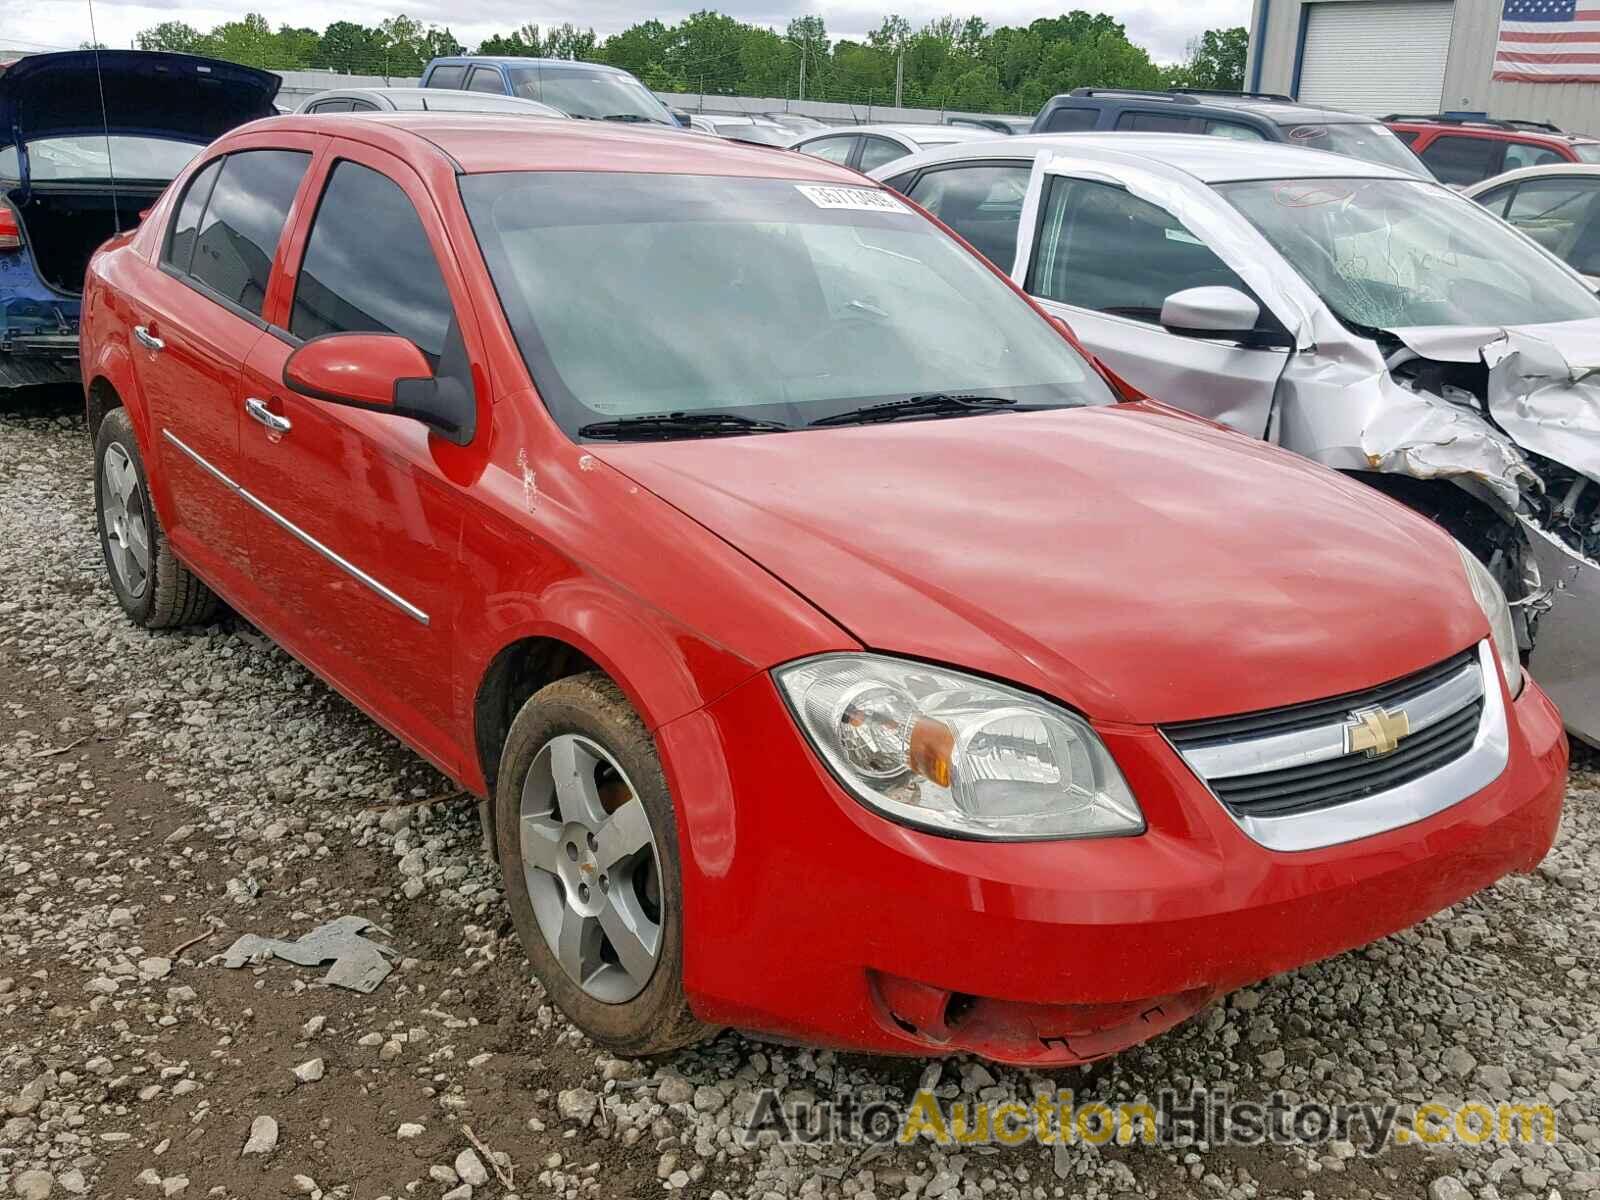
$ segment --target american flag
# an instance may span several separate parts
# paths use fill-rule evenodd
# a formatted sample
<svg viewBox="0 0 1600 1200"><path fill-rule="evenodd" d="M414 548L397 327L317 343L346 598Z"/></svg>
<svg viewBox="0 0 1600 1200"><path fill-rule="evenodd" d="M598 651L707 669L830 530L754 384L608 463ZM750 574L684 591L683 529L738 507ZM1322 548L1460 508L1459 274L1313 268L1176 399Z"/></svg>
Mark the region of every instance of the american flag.
<svg viewBox="0 0 1600 1200"><path fill-rule="evenodd" d="M1496 80L1548 83L1587 82L1600 81L1600 0L1505 0L1498 35L1493 75Z"/></svg>

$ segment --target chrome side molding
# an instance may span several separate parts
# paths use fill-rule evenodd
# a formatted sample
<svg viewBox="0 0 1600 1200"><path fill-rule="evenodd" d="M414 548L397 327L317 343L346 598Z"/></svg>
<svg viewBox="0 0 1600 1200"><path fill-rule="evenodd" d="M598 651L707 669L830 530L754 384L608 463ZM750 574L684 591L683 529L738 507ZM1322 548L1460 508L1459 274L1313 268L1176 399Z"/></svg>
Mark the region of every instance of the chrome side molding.
<svg viewBox="0 0 1600 1200"><path fill-rule="evenodd" d="M428 614L331 549L240 485L187 445L167 428L162 428L163 437L225 487L294 537L424 626L431 622Z"/></svg>

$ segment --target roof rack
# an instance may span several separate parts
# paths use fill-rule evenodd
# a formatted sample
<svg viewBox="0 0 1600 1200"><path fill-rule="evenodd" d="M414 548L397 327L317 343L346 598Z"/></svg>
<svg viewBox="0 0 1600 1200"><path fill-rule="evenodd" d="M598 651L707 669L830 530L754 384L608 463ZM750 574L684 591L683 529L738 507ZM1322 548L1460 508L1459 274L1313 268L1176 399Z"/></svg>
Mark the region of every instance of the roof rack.
<svg viewBox="0 0 1600 1200"><path fill-rule="evenodd" d="M1192 96L1165 91L1148 89L1079 87L1071 90L1068 95L1075 97L1110 96L1128 96L1153 98L1190 104L1200 104L1199 100Z"/></svg>
<svg viewBox="0 0 1600 1200"><path fill-rule="evenodd" d="M1519 119L1502 119L1490 118L1487 114L1461 113L1418 114L1412 115L1395 113L1379 118L1383 122L1439 123L1458 126L1471 125L1508 130L1530 130L1560 134L1565 132L1553 123Z"/></svg>
<svg viewBox="0 0 1600 1200"><path fill-rule="evenodd" d="M1298 103L1294 97L1285 94L1244 90L1198 88L1194 87L1178 87L1169 89L1169 93L1202 96L1234 97L1267 100L1290 103Z"/></svg>

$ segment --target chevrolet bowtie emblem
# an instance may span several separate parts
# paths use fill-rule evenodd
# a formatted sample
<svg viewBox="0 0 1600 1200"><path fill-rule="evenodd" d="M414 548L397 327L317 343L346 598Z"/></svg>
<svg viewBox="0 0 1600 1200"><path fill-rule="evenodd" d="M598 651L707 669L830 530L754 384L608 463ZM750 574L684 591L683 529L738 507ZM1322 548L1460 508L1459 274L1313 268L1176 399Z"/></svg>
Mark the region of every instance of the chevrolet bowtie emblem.
<svg viewBox="0 0 1600 1200"><path fill-rule="evenodd" d="M1364 752L1369 759L1384 756L1397 749L1401 739L1410 734L1409 715L1403 710L1392 712L1380 706L1352 712L1344 726L1345 754Z"/></svg>

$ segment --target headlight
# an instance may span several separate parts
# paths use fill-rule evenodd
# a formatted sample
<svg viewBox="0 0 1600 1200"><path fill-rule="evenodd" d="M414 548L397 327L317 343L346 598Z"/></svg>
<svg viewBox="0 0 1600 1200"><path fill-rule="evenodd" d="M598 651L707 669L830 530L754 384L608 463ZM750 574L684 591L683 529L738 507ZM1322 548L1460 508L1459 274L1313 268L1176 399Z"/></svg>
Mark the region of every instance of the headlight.
<svg viewBox="0 0 1600 1200"><path fill-rule="evenodd" d="M1456 542L1472 591L1489 624L1493 643L1511 696L1516 697L1522 689L1523 677L1518 642L1510 609L1502 588L1486 566L1463 545Z"/></svg>
<svg viewBox="0 0 1600 1200"><path fill-rule="evenodd" d="M1143 815L1107 749L1090 727L1072 713L1028 694L955 672L878 655L833 655L794 663L773 672L806 735L842 783L863 802L896 821L955 836L1000 840L1056 839L1135 834L1144 831Z"/></svg>

